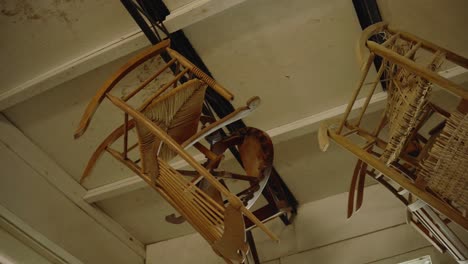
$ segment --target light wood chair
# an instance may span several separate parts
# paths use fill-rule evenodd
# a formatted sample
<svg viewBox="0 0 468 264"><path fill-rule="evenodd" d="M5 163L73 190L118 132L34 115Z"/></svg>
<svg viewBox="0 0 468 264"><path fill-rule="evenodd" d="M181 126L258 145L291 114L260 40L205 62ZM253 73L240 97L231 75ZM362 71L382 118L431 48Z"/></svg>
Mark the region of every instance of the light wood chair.
<svg viewBox="0 0 468 264"><path fill-rule="evenodd" d="M362 62L361 75L356 88L341 121L337 123L330 121L323 123L319 131L319 145L324 152L329 146L328 138L332 139L341 146L358 157L350 187L348 203L348 217L361 207L363 200L363 192L366 175L372 177L388 189L407 206L410 212L409 221L441 250L447 249L459 261L468 259L468 251L466 247L448 227L446 223L453 221L468 230L467 210L468 206L468 119L466 103L468 99L468 91L462 87L438 74L444 62L448 61L460 67L468 68L468 60L456 54L406 32L395 29L385 23L377 23L364 30L358 45L359 56ZM387 89L387 102L384 112L373 130L368 129L364 120L365 114L372 111L368 106L379 84ZM428 100L435 86L460 98L459 109L451 113ZM435 116L446 120L436 126L428 133L424 131ZM352 108L363 92L365 100L362 107L352 114ZM375 59L382 62L375 76L370 70Z"/></svg>
<svg viewBox="0 0 468 264"><path fill-rule="evenodd" d="M256 108L261 100L257 97L251 98L244 107L240 107L224 118L217 120L202 116L202 110L206 89L211 88L230 101L234 96L228 91L178 53L169 47L170 41L163 41L133 58L111 77L92 99L87 108L74 137L79 138L86 130L94 113L103 100L107 99L125 113L123 124L111 133L98 147L92 156L82 176L82 182L89 176L97 161L103 153L107 152L138 175L171 204L183 216L178 218L173 215L166 217L169 222L180 223L181 218L189 222L208 242L216 253L227 262L243 262L248 251L245 233L244 216L265 232L273 240L279 239L248 209L261 193L261 186L267 180L272 166L272 146L271 141L266 135L256 136L257 130L250 127L237 143L241 152L258 154L271 152L267 157L251 160L259 161L252 166L246 161L244 165L248 174L237 176L247 178L255 188L240 195L232 194L219 178L226 177L236 177L229 173L214 171L219 164L227 147L233 146L221 142L212 149L205 147L199 141L221 128L246 116ZM111 94L112 89L131 71L156 56L166 56L167 62L152 75L129 93L119 98ZM138 107L132 106L127 102L170 67L176 67L175 75L152 94ZM186 161L193 171L176 170L169 163L174 157L179 157ZM193 146L206 156L207 162L201 166L186 150ZM137 142L129 147L129 130L136 130ZM255 143L257 139L266 139L270 148L268 152L258 147L263 145ZM123 141L123 151L118 151L111 146L121 137ZM137 159L130 159L130 152L138 147L139 151ZM199 125L203 118L205 125L199 130ZM238 135L233 135L227 139L239 139Z"/></svg>

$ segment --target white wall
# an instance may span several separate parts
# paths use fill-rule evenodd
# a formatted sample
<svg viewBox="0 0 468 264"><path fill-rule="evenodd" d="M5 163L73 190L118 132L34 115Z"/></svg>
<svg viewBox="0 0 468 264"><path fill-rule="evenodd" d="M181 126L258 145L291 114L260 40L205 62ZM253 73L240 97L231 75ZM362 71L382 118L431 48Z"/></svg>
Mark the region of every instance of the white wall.
<svg viewBox="0 0 468 264"><path fill-rule="evenodd" d="M80 260L84 263L110 263L133 264L143 263L143 259L136 254L114 236L106 230L51 185L38 173L30 167L12 151L8 147L5 143L0 143L0 167L2 168L0 180L0 204L13 213L27 224Z"/></svg>
<svg viewBox="0 0 468 264"><path fill-rule="evenodd" d="M0 228L0 263L5 264L28 264L32 263L37 264L48 264L52 263L42 256L4 230L5 229Z"/></svg>

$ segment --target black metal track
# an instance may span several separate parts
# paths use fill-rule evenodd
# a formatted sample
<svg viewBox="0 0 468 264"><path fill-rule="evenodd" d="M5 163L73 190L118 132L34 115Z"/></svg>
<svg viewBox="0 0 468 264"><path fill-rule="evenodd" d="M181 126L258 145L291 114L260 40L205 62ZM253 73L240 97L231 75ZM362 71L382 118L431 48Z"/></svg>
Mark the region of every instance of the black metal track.
<svg viewBox="0 0 468 264"><path fill-rule="evenodd" d="M247 242L249 243L250 247L250 251L251 251L254 262L255 263L260 263L260 262L257 251L254 239L251 231L247 231L246 234Z"/></svg>
<svg viewBox="0 0 468 264"><path fill-rule="evenodd" d="M352 1L362 29L364 29L371 25L382 21L381 15L379 10L378 5L376 0L354 0Z"/></svg>
<svg viewBox="0 0 468 264"><path fill-rule="evenodd" d="M376 23L383 21L381 15L378 5L377 0L352 0L360 25L363 30L369 26ZM374 60L374 64L377 71L378 71L382 63L382 59L380 57L376 56ZM380 36L374 36L372 40L376 41L378 43L383 43L384 39ZM386 81L381 81L382 89L386 90ZM385 73L381 76L381 80L386 80Z"/></svg>
<svg viewBox="0 0 468 264"><path fill-rule="evenodd" d="M132 0L120 0L153 45L162 40L155 29L157 27L171 38L171 47L176 50L208 75L213 76L187 38L182 30L175 32L169 34L161 23L170 12L161 0L136 0L136 3ZM204 113L209 114L211 108L215 112L218 117L222 118L229 114L235 110L230 102L211 89L208 89L205 100L208 106L204 106ZM297 201L287 186L274 168L271 175L273 184L270 186L274 195L281 197L287 201L293 215L297 212ZM227 129L231 132L235 131L246 126L242 119L227 126ZM268 202L274 205L279 209L278 205L273 197L264 190L264 195ZM237 149L229 149L241 164L241 161ZM289 219L282 217L284 224L290 224ZM164 59L170 59L163 56Z"/></svg>

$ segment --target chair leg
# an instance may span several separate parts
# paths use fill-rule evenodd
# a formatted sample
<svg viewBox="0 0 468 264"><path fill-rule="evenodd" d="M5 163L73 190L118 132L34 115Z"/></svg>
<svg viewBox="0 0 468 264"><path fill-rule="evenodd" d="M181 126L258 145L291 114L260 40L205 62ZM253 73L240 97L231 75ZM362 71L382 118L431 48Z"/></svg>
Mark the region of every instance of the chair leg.
<svg viewBox="0 0 468 264"><path fill-rule="evenodd" d="M365 179L367 168L367 163L363 163L360 170L358 183L357 190L356 210L356 211L360 209L362 205L363 201L364 187L365 183Z"/></svg>
<svg viewBox="0 0 468 264"><path fill-rule="evenodd" d="M108 146L109 146L113 143L123 135L125 130L125 123L117 128L107 137L102 142L91 156L85 169L80 180L80 183L83 183L85 179L89 176L96 163ZM134 120L130 120L127 125L127 130L133 129L135 125L135 121Z"/></svg>
<svg viewBox="0 0 468 264"><path fill-rule="evenodd" d="M362 160L358 160L356 165L354 171L352 178L348 195L347 217L348 218L350 218L354 212L355 193L356 187L360 173L363 164Z"/></svg>

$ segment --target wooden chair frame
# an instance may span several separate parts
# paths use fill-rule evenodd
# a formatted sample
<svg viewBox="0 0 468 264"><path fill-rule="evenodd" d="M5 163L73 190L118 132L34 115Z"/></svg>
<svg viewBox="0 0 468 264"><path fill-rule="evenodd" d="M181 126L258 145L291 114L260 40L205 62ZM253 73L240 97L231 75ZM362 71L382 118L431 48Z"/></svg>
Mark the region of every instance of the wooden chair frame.
<svg viewBox="0 0 468 264"><path fill-rule="evenodd" d="M186 68L176 75L174 79L165 86L158 90L158 92L151 97L147 101L142 107L146 106L155 98L159 96L183 77L189 77L189 79L196 77L203 81L227 100L232 100L235 96L209 76L202 71L177 52L171 49L170 48L170 40L164 40L134 57L117 71L111 78L109 78L92 99L88 105L81 119L78 127L74 135L75 139L76 139L83 135L87 129L92 118L97 109L106 96L116 85L120 81L130 72L142 64L149 59L166 52L172 59L163 67L135 89L122 99L125 101L129 100L153 80L157 78L166 69L176 63Z"/></svg>
<svg viewBox="0 0 468 264"><path fill-rule="evenodd" d="M350 113L361 91L375 57L379 56L385 61L389 61L425 79L464 100L468 100L468 91L457 84L447 79L406 57L386 47L388 43L400 38L415 43L414 47L410 52L414 54L418 50L423 49L434 54L443 54L446 59L468 69L468 59L462 57L425 40L419 38L409 33L397 30L382 22L372 25L364 31L360 40L359 50L361 57L365 59L361 69L361 76L342 119L335 128L331 128L329 123L324 123L319 132L319 144L324 151L329 146L328 138L332 139L341 146L355 155L363 162L371 166L426 203L439 212L468 230L468 219L460 211L416 184L413 180L408 178L399 170L386 164L367 150L372 147L383 149L388 143L379 138L379 134L386 123L385 116L383 116L374 131L369 131L360 127L361 122L381 77L385 63L382 64L361 108L355 121L350 119ZM389 31L392 35L385 43L379 44L369 39L372 36L384 30ZM357 135L368 142L363 146L359 146L350 139L350 135Z"/></svg>
<svg viewBox="0 0 468 264"><path fill-rule="evenodd" d="M437 138L445 123L436 126L430 133L430 138L426 138L418 131L435 112L447 120L451 114L425 99L416 112L416 116L409 114L412 124L401 138L399 148L390 156L384 155L390 143L385 141L381 135L384 128L389 124L388 113L394 108L388 104L376 127L372 130L365 129L361 124L372 97L379 83L392 82L394 76L384 74L386 65L395 65L402 71L429 85L435 84L445 91L453 94L460 98L459 110L463 109L462 113L466 113L468 94L466 89L434 72L434 62L442 58L464 68L468 68L468 59L408 33L393 28L384 22L373 25L364 30L360 39L358 49L358 56L361 61L361 75L343 117L340 121L332 120L322 123L318 134L319 146L324 152L328 147L330 138L360 159L356 165L350 187L348 203L348 218L362 205L365 175L370 176L394 194L408 209L408 221L440 251L448 250L457 261L466 261L468 257L468 249L450 229L447 225L451 220L468 230L467 209L444 199L428 188L418 173L421 167L421 162L426 158L433 141ZM365 100L363 106L357 110L357 118L351 118L351 112L357 99L362 92L372 64L377 56L382 62L368 92L364 94ZM429 64L423 65L415 60L416 53L422 50L431 56ZM385 34L387 38L381 44L374 42L372 37L378 34ZM403 50L395 44L398 40L408 44ZM423 147L418 145L418 141L425 142ZM392 89L399 88L397 82Z"/></svg>
<svg viewBox="0 0 468 264"><path fill-rule="evenodd" d="M194 78L198 78L224 97L226 100L231 100L235 97L226 89L210 77L204 73L181 55L170 48L170 40L165 40L137 55L128 62L106 81L89 103L82 117L74 136L76 140L85 133L94 114L101 103L112 90L126 75L149 59L166 52L172 59L168 62L155 73L143 82L127 95L122 97L123 101L127 102L171 66L178 64L180 73L176 74L173 79L160 88L156 93L146 100L138 110L141 111L151 103L155 99L163 95L170 87L176 85L183 77L187 80ZM257 108L260 103L260 98L253 97L247 101L247 105L236 109L236 110L222 119L216 120L196 133L192 137L181 145L185 148L190 148L202 139L215 131L247 116ZM107 147L111 145L120 138L124 136L124 147L123 154L125 158L129 151L130 151L138 145L127 146L127 139L129 130L133 129L135 125L134 121L129 119L127 113L124 118L124 124L113 131L99 146L92 156L85 169L81 179L81 184L89 176L95 164ZM180 69L181 65L186 69Z"/></svg>
<svg viewBox="0 0 468 264"><path fill-rule="evenodd" d="M233 96L230 92L200 70L185 58L169 47L171 41L167 40L154 46L133 58L113 75L99 90L87 107L85 112L75 133L75 138L82 136L86 131L93 116L100 104L106 99L124 112L124 123L112 132L98 147L90 159L81 178L81 183L89 176L97 161L103 153L107 152L137 174L154 189L160 193L174 208L180 212L205 239L211 243L216 252L228 262L230 258L221 253L223 247L234 247L232 237L236 235L240 221L234 212L238 211L262 230L273 240L278 240L277 236L270 231L249 209L253 202L251 201L245 206L238 196L230 192L214 175L220 175L240 178L251 181L254 177L250 175L240 175L213 171L223 157L223 152L213 151L203 146L199 141L212 133L229 124L245 117L255 110L261 100L256 96L247 101L247 105L239 108L225 117L218 120L206 118L205 126L183 142L178 142L144 115L143 112L156 101L171 96L170 87L175 88L178 84L195 78L213 89L228 100L232 100ZM140 160L131 160L128 156L130 151L138 147L139 143L129 146L128 141L129 131L135 128L137 123L144 126L165 145L189 164L196 171L178 171L173 169L164 161L158 160L168 170L175 175L190 175L195 177L185 188L194 189L201 180L205 180L215 189L226 198L227 208L223 210L226 215L224 219L231 222L222 238L217 241L198 221L184 215L184 208L162 188L156 179L145 173L138 164ZM168 62L132 91L121 98L114 97L110 92L126 75L149 59L164 53L171 58ZM127 102L161 74L170 67L176 67L175 77L158 89L155 93L145 100L141 106L136 109L130 106ZM205 166L200 165L186 150L193 146L205 155L208 160ZM261 185L260 190L254 191L253 201L259 198L262 189L268 180L269 173L256 178L255 184ZM123 137L123 152L113 149L111 145ZM174 223L181 220L171 215L165 218ZM209 200L215 205L221 201L214 201L206 195L204 197ZM205 203L205 207L210 205Z"/></svg>
<svg viewBox="0 0 468 264"><path fill-rule="evenodd" d="M242 203L237 196L228 191L225 186L220 183L206 168L202 166L189 154L184 149L184 148L173 139L163 130L157 126L141 113L127 105L125 102L118 98L108 94L106 97L116 106L126 113L127 113L136 120L143 123L153 133L173 150L213 186L228 198L229 203L237 207L239 207L242 212L271 238L274 240L278 240L275 234L265 227L263 223L258 220ZM120 153L111 152L112 155L123 163L128 165L150 185L156 187L155 182L147 175L141 173L141 169L137 168L134 163L124 159Z"/></svg>

